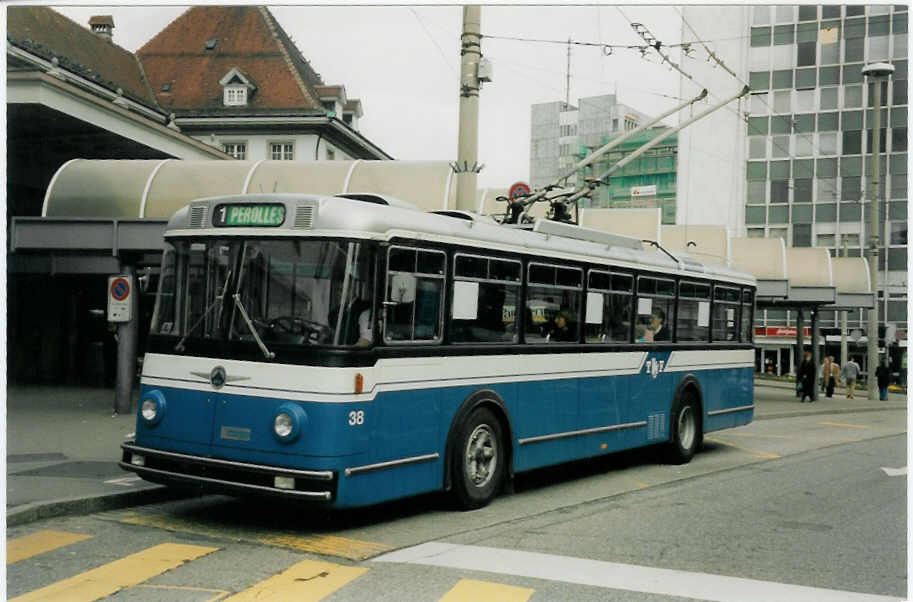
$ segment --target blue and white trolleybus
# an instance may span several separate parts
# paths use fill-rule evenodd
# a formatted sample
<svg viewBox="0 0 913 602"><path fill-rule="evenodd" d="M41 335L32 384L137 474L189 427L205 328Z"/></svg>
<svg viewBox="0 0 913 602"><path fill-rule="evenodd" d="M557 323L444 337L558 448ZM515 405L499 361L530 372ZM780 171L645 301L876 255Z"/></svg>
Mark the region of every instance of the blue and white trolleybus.
<svg viewBox="0 0 913 602"><path fill-rule="evenodd" d="M370 195L339 197L271 193L196 200L170 218L154 314L143 367L135 441L123 444L122 467L150 481L233 494L268 494L349 508L437 490L449 490L464 509L482 506L517 472L648 445L663 445L673 463L689 462L707 432L748 424L753 418L752 320L755 280L747 274L644 248L642 242L543 220L532 227L508 227L480 215L426 213L401 201Z"/></svg>

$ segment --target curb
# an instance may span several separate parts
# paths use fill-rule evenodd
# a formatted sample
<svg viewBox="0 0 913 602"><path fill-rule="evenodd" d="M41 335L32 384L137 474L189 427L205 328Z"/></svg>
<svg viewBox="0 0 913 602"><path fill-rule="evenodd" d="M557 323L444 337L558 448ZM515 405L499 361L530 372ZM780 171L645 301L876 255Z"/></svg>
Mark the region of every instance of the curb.
<svg viewBox="0 0 913 602"><path fill-rule="evenodd" d="M822 406L822 409L815 409L772 412L761 415L755 413L754 420L761 420L782 418L799 417L829 414L847 414L867 412L892 411L890 410L904 411L908 408L904 406L865 407L855 408L829 408Z"/></svg>
<svg viewBox="0 0 913 602"><path fill-rule="evenodd" d="M44 502L36 502L12 508L7 508L6 523L8 527L20 526L32 522L55 517L83 515L133 506L140 506L164 502L186 497L186 492L176 491L162 485L134 491L101 495L66 498Z"/></svg>

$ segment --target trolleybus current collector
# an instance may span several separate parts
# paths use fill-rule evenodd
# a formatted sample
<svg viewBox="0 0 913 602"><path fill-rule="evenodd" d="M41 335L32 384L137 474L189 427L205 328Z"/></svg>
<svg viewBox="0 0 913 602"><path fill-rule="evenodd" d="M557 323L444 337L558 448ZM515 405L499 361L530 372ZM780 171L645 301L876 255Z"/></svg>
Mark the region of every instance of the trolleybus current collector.
<svg viewBox="0 0 913 602"><path fill-rule="evenodd" d="M544 220L532 228L504 226L480 215L426 213L397 200L362 194L351 198L273 194L198 199L174 215L168 224L158 292L142 373L135 441L124 443L121 466L151 481L233 494L268 494L350 508L437 490L451 490L462 508L482 507L517 472L648 445L663 444L672 462L689 462L706 432L748 424L753 416L753 351L750 343L755 279L731 269L642 248L641 242Z"/></svg>

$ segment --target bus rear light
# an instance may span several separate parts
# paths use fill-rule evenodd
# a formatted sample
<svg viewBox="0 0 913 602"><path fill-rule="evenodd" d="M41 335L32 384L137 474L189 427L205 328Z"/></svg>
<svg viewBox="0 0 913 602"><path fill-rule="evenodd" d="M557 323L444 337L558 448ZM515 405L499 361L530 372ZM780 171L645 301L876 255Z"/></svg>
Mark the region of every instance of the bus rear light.
<svg viewBox="0 0 913 602"><path fill-rule="evenodd" d="M279 489L294 490L295 488L295 479L292 477L274 476L274 487Z"/></svg>
<svg viewBox="0 0 913 602"><path fill-rule="evenodd" d="M360 373L356 373L355 378L355 394L359 394L363 392L364 382L364 376Z"/></svg>

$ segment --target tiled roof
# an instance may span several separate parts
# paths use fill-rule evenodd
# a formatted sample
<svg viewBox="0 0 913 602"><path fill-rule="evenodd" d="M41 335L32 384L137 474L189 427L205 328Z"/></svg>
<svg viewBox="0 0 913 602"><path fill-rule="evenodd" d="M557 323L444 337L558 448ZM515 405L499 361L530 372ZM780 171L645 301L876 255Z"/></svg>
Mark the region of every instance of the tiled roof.
<svg viewBox="0 0 913 602"><path fill-rule="evenodd" d="M171 23L137 52L145 71L162 106L179 114L231 111L248 114L261 110L294 109L298 111L323 111L314 86L323 83L266 8L250 6L198 6L189 9ZM235 67L258 83L258 88L245 107L223 107L223 90L219 81ZM162 91L165 84L170 84L170 90Z"/></svg>
<svg viewBox="0 0 913 602"><path fill-rule="evenodd" d="M141 67L133 54L111 42L102 38L53 10L43 6L10 6L7 10L7 39L13 45L50 62L56 56L60 68L72 72L113 91L122 88L125 96L154 108L159 108L143 76Z"/></svg>

